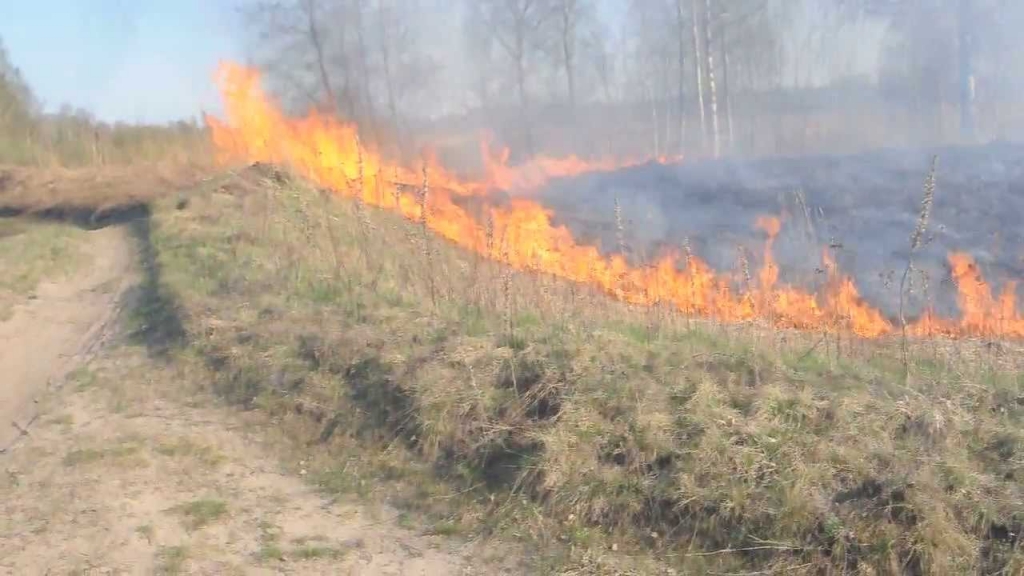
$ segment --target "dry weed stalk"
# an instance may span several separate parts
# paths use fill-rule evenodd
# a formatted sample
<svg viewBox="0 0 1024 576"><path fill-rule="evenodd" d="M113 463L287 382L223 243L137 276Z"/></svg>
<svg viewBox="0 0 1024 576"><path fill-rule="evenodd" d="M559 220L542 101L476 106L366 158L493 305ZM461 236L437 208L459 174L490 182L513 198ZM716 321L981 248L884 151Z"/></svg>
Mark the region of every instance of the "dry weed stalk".
<svg viewBox="0 0 1024 576"><path fill-rule="evenodd" d="M845 323L845 319L842 310L835 308L829 315L828 321L824 323L822 337L825 344L825 353L828 360L830 370L834 369L833 358L830 351L831 345L830 335L834 332L835 338L835 361L841 357L841 333ZM825 290L830 293L838 291L838 285L842 276L839 267L839 252L844 245L833 236L830 240L827 247L829 251L829 262L825 270Z"/></svg>
<svg viewBox="0 0 1024 576"><path fill-rule="evenodd" d="M431 244L430 243L430 232L428 226L428 206L427 202L429 191L429 183L427 163L425 161L422 168L422 184L419 193L420 223L421 239L426 267L426 273L428 280L429 290L432 309L436 310L437 306L436 287L434 279Z"/></svg>
<svg viewBox="0 0 1024 576"><path fill-rule="evenodd" d="M906 267L900 283L899 308L899 316L901 327L901 353L905 372L909 377L909 367L907 325L904 312L906 295L906 286L911 275L914 270L914 255L924 242L933 202L936 185L936 171L938 158L936 154L932 159L929 171L923 187L923 195L920 205L917 223L910 239L910 247Z"/></svg>
<svg viewBox="0 0 1024 576"><path fill-rule="evenodd" d="M397 209L400 205L401 195L401 185L398 181L398 177L397 166L396 166L393 180L394 184L392 189L392 193L394 202L394 205Z"/></svg>
<svg viewBox="0 0 1024 576"><path fill-rule="evenodd" d="M687 303L686 316L688 330L692 328L691 324L693 315L696 292L695 280L692 268L693 256L690 240L688 236L684 238L683 244L687 274L689 281L690 296Z"/></svg>
<svg viewBox="0 0 1024 576"><path fill-rule="evenodd" d="M737 246L738 262L744 283L745 298L749 300L753 297L753 287L752 278L750 270L749 259L747 253L746 248L742 246Z"/></svg>
<svg viewBox="0 0 1024 576"><path fill-rule="evenodd" d="M503 266L501 272L501 285L503 301L504 322L509 343L514 343L514 306L511 287L512 281L512 271L511 266ZM507 242L502 242L502 257L504 261L508 261L509 257Z"/></svg>
<svg viewBox="0 0 1024 576"><path fill-rule="evenodd" d="M616 230L617 249L621 255L626 256L626 250L625 231L620 204L617 195L614 198L614 218Z"/></svg>
<svg viewBox="0 0 1024 576"><path fill-rule="evenodd" d="M381 175L381 169L379 166L375 175L375 183L377 194L379 207L384 205L384 198L383 181Z"/></svg>

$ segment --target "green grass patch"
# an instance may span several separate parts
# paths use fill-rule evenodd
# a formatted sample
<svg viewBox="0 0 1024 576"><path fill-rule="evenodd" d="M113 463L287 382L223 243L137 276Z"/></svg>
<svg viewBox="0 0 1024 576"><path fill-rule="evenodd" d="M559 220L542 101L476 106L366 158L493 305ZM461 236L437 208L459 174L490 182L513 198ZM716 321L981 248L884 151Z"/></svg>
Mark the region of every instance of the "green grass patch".
<svg viewBox="0 0 1024 576"><path fill-rule="evenodd" d="M173 510L182 517L185 524L190 530L197 530L215 522L227 514L228 508L226 501L218 499L199 499L176 506Z"/></svg>
<svg viewBox="0 0 1024 576"><path fill-rule="evenodd" d="M214 467L224 463L225 456L212 447L196 442L189 438L178 438L173 440L158 443L153 449L156 453L169 458L189 458L197 461L207 466Z"/></svg>
<svg viewBox="0 0 1024 576"><path fill-rule="evenodd" d="M3 273L0 277L0 321L10 317L14 305L29 298L41 281L66 277L89 264L88 259L77 247L84 241L86 232L69 225L14 220L0 219L0 269Z"/></svg>
<svg viewBox="0 0 1024 576"><path fill-rule="evenodd" d="M186 563L189 556L189 551L187 547L183 546L172 546L168 547L162 547L156 552L155 573L159 576L175 576L184 573Z"/></svg>
<svg viewBox="0 0 1024 576"><path fill-rule="evenodd" d="M92 465L100 463L111 465L126 466L139 466L145 464L145 460L140 453L140 445L133 443L126 443L120 445L103 448L92 448L76 449L69 452L63 457L63 464L68 467L76 467Z"/></svg>
<svg viewBox="0 0 1024 576"><path fill-rule="evenodd" d="M289 555L299 560L315 560L322 559L339 560L345 557L348 552L346 549L328 546L314 545L304 545L294 549Z"/></svg>

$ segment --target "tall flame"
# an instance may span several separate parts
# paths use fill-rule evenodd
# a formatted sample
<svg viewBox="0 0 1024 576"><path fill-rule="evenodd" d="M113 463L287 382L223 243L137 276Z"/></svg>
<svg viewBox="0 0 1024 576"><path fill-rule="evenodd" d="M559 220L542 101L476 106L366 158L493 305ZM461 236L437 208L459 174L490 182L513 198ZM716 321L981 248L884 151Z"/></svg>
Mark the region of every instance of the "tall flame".
<svg viewBox="0 0 1024 576"><path fill-rule="evenodd" d="M757 320L781 327L804 329L842 328L864 337L881 337L895 330L880 312L863 301L851 279L840 275L826 253L822 259L829 278L824 297L779 283L778 268L772 255L772 245L782 226L776 217L761 217L755 224L768 234L761 266L756 283L737 290L727 276L716 273L702 260L691 255L666 254L649 267L632 266L622 255L604 256L596 247L578 244L566 227L552 225L550 210L520 196L502 207L488 207L491 226L486 227L454 200L459 196L484 196L493 188L533 190L551 178L597 170L611 170L629 163L589 163L578 158L557 159L539 158L524 167L508 167L507 151L494 156L485 148L486 177L481 182L457 177L431 158L417 170L388 161L360 141L356 126L314 112L302 119L286 118L261 90L259 72L228 62L218 70L218 83L225 103L226 119L206 118L222 162L241 160L286 164L313 182L336 192L425 223L433 231L460 246L522 270L542 272L596 287L619 300L638 305L671 304L686 313L728 322ZM961 320L946 320L929 313L910 329L920 335L949 335L1024 336L1024 322L1016 311L1013 284L995 299L971 259L963 254L951 254L950 260L960 295ZM425 198L421 184L426 177L430 186Z"/></svg>

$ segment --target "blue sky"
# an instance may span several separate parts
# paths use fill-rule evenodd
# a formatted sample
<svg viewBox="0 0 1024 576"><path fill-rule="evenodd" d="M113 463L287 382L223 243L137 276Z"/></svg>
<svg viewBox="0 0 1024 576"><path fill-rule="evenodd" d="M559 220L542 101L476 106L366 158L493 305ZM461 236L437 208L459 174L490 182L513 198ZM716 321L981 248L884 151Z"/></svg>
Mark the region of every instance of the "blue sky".
<svg viewBox="0 0 1024 576"><path fill-rule="evenodd" d="M20 68L37 96L49 110L56 110L63 102L86 109L102 120L162 122L195 116L202 110L218 111L219 101L212 78L218 60L225 58L242 58L232 0L1 0L0 5L0 34L15 65Z"/></svg>

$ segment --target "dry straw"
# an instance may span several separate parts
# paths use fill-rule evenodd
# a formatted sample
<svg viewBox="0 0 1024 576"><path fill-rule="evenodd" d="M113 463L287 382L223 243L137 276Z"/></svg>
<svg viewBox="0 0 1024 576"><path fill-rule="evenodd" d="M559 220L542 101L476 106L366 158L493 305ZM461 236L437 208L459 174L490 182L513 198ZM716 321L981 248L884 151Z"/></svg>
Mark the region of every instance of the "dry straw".
<svg viewBox="0 0 1024 576"><path fill-rule="evenodd" d="M936 172L938 157L933 156L928 174L923 187L923 194L919 209L917 224L910 238L910 249L908 255L907 264L902 277L900 285L899 315L901 326L901 346L902 360L906 374L909 375L909 363L907 333L907 324L905 316L905 305L907 284L914 269L914 255L924 242L925 235L928 225L936 187Z"/></svg>

